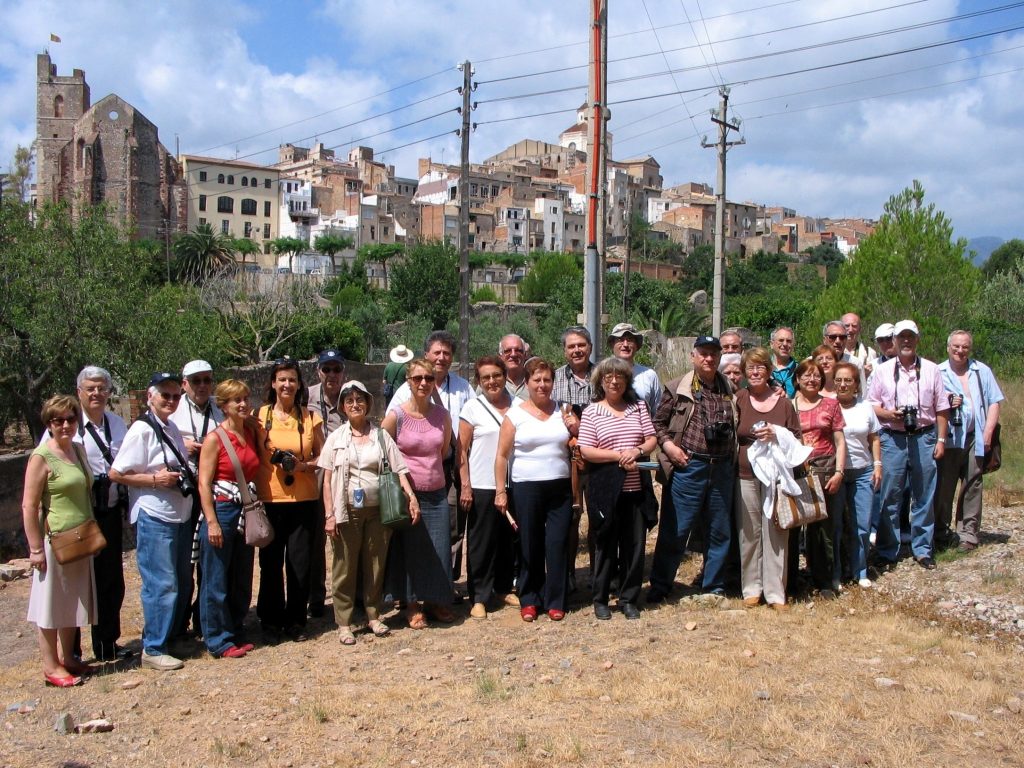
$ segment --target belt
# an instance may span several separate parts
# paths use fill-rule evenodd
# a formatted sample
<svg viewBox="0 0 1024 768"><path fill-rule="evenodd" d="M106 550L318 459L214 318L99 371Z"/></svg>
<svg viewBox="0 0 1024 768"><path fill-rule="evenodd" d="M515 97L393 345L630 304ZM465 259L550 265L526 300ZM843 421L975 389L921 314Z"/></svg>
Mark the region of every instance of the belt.
<svg viewBox="0 0 1024 768"><path fill-rule="evenodd" d="M712 465L721 463L730 462L732 461L732 456L713 456L705 454L693 453L688 453L690 459L696 459L705 463L712 464Z"/></svg>
<svg viewBox="0 0 1024 768"><path fill-rule="evenodd" d="M892 434L903 435L914 435L926 433L934 430L936 425L928 425L930 426L923 427L913 430L895 430L889 427L885 427L884 430Z"/></svg>

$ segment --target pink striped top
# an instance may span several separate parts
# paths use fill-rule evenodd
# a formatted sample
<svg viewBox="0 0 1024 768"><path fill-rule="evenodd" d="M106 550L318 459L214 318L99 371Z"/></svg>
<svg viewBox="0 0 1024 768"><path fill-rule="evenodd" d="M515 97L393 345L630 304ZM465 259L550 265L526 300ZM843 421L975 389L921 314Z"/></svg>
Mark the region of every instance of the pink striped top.
<svg viewBox="0 0 1024 768"><path fill-rule="evenodd" d="M640 446L647 437L654 435L655 431L646 406L639 403L628 405L622 417L616 417L603 405L594 403L584 409L579 430L578 445L617 451L631 450ZM641 487L639 469L628 470L622 491L640 491Z"/></svg>

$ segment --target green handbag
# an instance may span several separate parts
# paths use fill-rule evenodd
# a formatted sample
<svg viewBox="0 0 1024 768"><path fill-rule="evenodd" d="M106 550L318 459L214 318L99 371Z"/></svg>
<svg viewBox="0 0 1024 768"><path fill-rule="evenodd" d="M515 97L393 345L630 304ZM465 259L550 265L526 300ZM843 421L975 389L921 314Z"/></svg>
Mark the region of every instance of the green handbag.
<svg viewBox="0 0 1024 768"><path fill-rule="evenodd" d="M398 474L392 471L387 455L387 451L383 438L383 430L378 430L378 437L382 458L379 474L379 504L381 523L390 528L403 528L411 525L412 520L408 507L408 501L401 486Z"/></svg>

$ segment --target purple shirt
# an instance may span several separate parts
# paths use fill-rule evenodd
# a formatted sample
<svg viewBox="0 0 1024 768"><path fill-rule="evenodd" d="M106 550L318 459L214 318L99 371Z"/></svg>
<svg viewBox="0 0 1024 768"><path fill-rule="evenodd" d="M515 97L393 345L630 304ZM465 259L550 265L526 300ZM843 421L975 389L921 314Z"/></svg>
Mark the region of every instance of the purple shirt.
<svg viewBox="0 0 1024 768"><path fill-rule="evenodd" d="M868 399L872 404L887 409L894 409L909 405L918 407L918 429L935 425L937 411L941 412L949 410L949 400L938 366L931 361L917 357L919 368L913 364L908 368L900 364L899 358L895 357L875 366L868 388ZM900 432L904 431L903 420L898 419L880 419L883 427Z"/></svg>

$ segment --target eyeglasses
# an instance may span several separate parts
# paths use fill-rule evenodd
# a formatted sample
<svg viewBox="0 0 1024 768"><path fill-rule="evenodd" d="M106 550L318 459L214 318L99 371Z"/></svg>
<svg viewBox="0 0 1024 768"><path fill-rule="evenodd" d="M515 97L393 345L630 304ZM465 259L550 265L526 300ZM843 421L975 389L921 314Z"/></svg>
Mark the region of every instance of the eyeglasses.
<svg viewBox="0 0 1024 768"><path fill-rule="evenodd" d="M605 383L610 383L614 381L618 381L625 382L627 377L621 373L610 373L602 375L602 381Z"/></svg>
<svg viewBox="0 0 1024 768"><path fill-rule="evenodd" d="M848 340L848 334L827 334L826 336L830 341L843 340Z"/></svg>
<svg viewBox="0 0 1024 768"><path fill-rule="evenodd" d="M166 402L176 402L180 401L182 397L181 393L173 393L157 392L159 397Z"/></svg>
<svg viewBox="0 0 1024 768"><path fill-rule="evenodd" d="M430 382L434 381L434 377L431 375L416 375L412 376L408 376L407 381L411 382L417 385L430 381Z"/></svg>
<svg viewBox="0 0 1024 768"><path fill-rule="evenodd" d="M505 374L501 373L494 373L496 374L491 374L479 376L479 382L487 382L491 381L504 379L506 378Z"/></svg>
<svg viewBox="0 0 1024 768"><path fill-rule="evenodd" d="M78 388L83 392L87 394L107 394L110 392L110 388L104 385L94 385L92 386L85 386Z"/></svg>
<svg viewBox="0 0 1024 768"><path fill-rule="evenodd" d="M325 374L338 374L342 373L343 369L337 366L332 366L328 367L321 367L320 371Z"/></svg>
<svg viewBox="0 0 1024 768"><path fill-rule="evenodd" d="M760 364L751 364L746 367L747 373L762 372L767 372L768 369L767 366Z"/></svg>
<svg viewBox="0 0 1024 768"><path fill-rule="evenodd" d="M503 355L507 355L515 353L520 355L525 354L525 349L520 347L505 348L501 353Z"/></svg>
<svg viewBox="0 0 1024 768"><path fill-rule="evenodd" d="M49 424L56 425L66 424L70 425L78 423L78 417L74 414L69 416L60 416L54 417L49 420Z"/></svg>
<svg viewBox="0 0 1024 768"><path fill-rule="evenodd" d="M204 377L192 377L187 380L193 386L211 385L213 382L213 378L209 376Z"/></svg>

